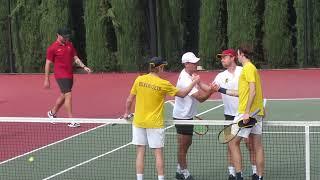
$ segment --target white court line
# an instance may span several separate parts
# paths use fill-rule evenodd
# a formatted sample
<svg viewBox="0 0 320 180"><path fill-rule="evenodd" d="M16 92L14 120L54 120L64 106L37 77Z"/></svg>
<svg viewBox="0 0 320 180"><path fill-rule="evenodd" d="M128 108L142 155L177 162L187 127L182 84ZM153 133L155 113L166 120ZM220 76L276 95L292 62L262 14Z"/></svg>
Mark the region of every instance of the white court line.
<svg viewBox="0 0 320 180"><path fill-rule="evenodd" d="M95 157L83 162L76 165L68 168L64 170L52 175L48 177L43 179L43 180L47 180L55 177L59 175L69 171L73 169L88 163L99 158L109 154L113 152L117 151L128 146L132 144L131 142L129 143L128 143L124 145L112 150L100 155Z"/></svg>
<svg viewBox="0 0 320 180"><path fill-rule="evenodd" d="M92 131L98 129L107 125L110 125L110 123L106 124L104 124L88 130L74 135L60 140L47 145L41 147L25 153L14 157L1 162L0 161L0 165L7 163L11 161L27 155L32 153L46 148L57 144L70 139L78 136ZM164 102L166 103L170 102L168 101Z"/></svg>
<svg viewBox="0 0 320 180"><path fill-rule="evenodd" d="M128 143L117 148L100 155L83 162L68 168L64 170L52 175L48 177L43 179L43 180L47 180L55 177L71 170L78 167L88 163L102 157L112 153L128 146L132 144L131 142L129 143ZM166 130L174 126L175 125L173 125L166 127L165 130Z"/></svg>
<svg viewBox="0 0 320 180"><path fill-rule="evenodd" d="M43 180L47 180L55 177L71 170L78 167L88 163L95 160L99 158L107 155L113 152L117 151L130 145L131 145L131 143L127 143L129 144L126 144L115 149L100 155L83 162L68 168L64 170L52 175L48 177L43 179ZM220 105L203 112L197 115L201 115L206 113L210 111L218 108L224 105L222 104ZM175 125L171 125L167 127L164 129L166 130L173 127ZM168 102L172 105L174 105L175 104L171 101L166 101Z"/></svg>
<svg viewBox="0 0 320 180"><path fill-rule="evenodd" d="M14 157L10 159L0 162L0 166L1 165L16 159L27 155L32 153L43 149L59 143L70 139L78 136L92 131L105 126L110 124L105 124L98 126L94 128L82 132L71 136L60 140L55 142L41 147L25 153Z"/></svg>
<svg viewBox="0 0 320 180"><path fill-rule="evenodd" d="M112 150L100 155L83 162L76 165L70 167L64 170L52 175L48 177L43 179L43 180L47 180L55 177L71 170L78 167L88 163L102 157L112 153L128 146L132 144L131 142L129 143L128 143ZM166 127L165 130L166 130L174 126L175 125L173 125ZM166 103L169 101L165 102Z"/></svg>

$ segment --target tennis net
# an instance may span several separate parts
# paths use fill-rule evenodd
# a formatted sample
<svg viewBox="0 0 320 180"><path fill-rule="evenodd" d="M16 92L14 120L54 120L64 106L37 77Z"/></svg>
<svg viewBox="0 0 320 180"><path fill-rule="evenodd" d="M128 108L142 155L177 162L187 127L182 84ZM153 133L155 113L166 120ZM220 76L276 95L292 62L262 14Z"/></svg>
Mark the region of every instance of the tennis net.
<svg viewBox="0 0 320 180"><path fill-rule="evenodd" d="M70 128L65 125L71 120L64 118L56 118L57 124L51 124L49 118L28 118L0 117L0 146L1 150L0 163L0 179L135 179L135 148L131 143L131 122L117 119L73 119L83 125L79 128ZM319 165L320 159L320 145L319 138L320 122L311 121L301 122L273 121L265 121L263 139L265 154L265 179L312 180L320 179ZM174 124L201 124L210 126L207 134L202 136L194 135L193 142L188 153L188 168L195 179L205 180L220 179L227 179L228 175L227 168L228 164L227 157L227 145L217 143L217 134L228 122L220 120L182 121L167 120L166 137L164 152L165 156L165 179L174 179L177 165L177 152L176 133ZM145 179L157 179L155 161L152 151L147 147L144 173ZM245 144L241 143L245 179L249 179L252 174L250 159Z"/></svg>

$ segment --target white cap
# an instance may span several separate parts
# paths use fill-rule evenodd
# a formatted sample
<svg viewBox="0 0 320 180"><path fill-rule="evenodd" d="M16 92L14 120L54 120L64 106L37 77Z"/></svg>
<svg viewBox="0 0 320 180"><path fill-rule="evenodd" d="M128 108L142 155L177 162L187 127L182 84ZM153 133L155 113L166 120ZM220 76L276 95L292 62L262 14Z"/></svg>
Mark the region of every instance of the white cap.
<svg viewBox="0 0 320 180"><path fill-rule="evenodd" d="M186 62L192 63L196 63L201 59L197 57L193 54L195 53L190 52L186 52L188 53L183 54L182 59L182 63L188 63Z"/></svg>

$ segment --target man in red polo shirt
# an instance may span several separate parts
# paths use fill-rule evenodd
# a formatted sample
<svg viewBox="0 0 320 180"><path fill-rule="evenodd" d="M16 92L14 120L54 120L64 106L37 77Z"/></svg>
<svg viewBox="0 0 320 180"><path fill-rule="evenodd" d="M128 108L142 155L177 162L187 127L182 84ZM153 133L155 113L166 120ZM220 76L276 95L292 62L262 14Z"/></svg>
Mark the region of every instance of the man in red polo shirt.
<svg viewBox="0 0 320 180"><path fill-rule="evenodd" d="M54 75L61 92L61 94L56 101L55 105L52 108L48 113L48 118L55 118L57 113L63 104L64 104L69 118L72 118L72 96L71 92L73 84L73 64L74 62L81 67L87 72L90 73L91 69L85 66L79 58L73 45L69 40L71 33L70 29L63 27L65 28L60 28L57 32L57 40L53 43L47 48L47 54L45 68L45 73L44 88L50 88L50 82L49 78L50 68L51 64L54 64ZM79 127L81 124L73 122L68 124L69 127Z"/></svg>

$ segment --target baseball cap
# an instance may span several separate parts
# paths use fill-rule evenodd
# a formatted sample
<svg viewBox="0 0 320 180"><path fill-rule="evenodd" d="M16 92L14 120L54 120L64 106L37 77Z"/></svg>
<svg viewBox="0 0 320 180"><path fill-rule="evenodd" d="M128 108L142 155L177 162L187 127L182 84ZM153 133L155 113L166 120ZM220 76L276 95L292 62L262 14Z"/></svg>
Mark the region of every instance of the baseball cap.
<svg viewBox="0 0 320 180"><path fill-rule="evenodd" d="M70 38L71 34L71 30L68 28L66 27L62 27L58 29L57 34L58 34L65 38Z"/></svg>
<svg viewBox="0 0 320 180"><path fill-rule="evenodd" d="M183 54L181 61L182 59L182 63L188 63L186 62L192 63L196 63L201 59L197 57L196 57L194 53L190 52L186 52L188 53Z"/></svg>
<svg viewBox="0 0 320 180"><path fill-rule="evenodd" d="M221 54L217 54L217 56L215 57L220 58L224 56L235 56L233 57L237 56L237 53L232 49L226 49L228 50L224 50Z"/></svg>
<svg viewBox="0 0 320 180"><path fill-rule="evenodd" d="M167 65L168 64L167 61L166 62L163 58L159 57L152 57L149 62L150 65L153 65L153 67L157 67L161 65Z"/></svg>

